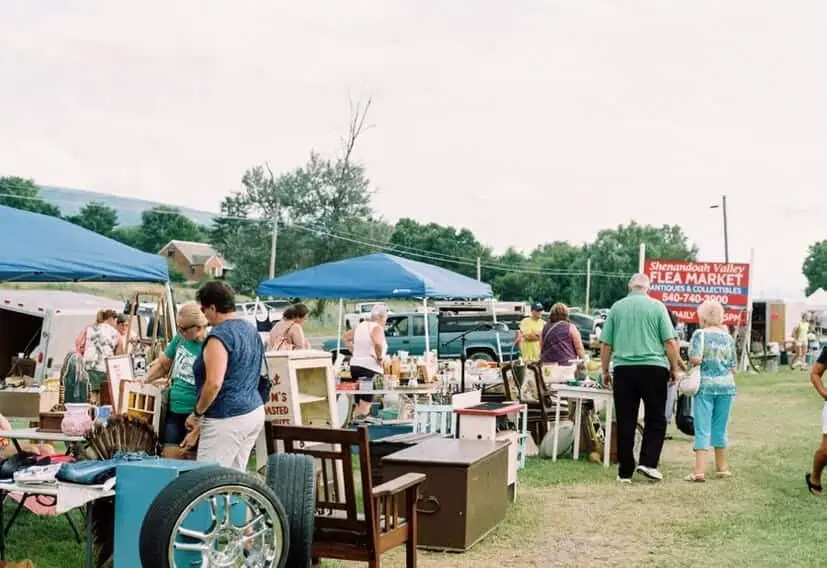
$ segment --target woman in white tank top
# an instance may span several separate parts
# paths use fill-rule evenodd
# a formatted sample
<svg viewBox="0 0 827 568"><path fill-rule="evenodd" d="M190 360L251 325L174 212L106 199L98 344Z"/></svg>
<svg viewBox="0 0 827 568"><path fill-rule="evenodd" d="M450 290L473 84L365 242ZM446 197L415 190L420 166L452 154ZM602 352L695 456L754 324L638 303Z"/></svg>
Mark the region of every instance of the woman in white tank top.
<svg viewBox="0 0 827 568"><path fill-rule="evenodd" d="M374 375L383 373L382 361L387 353L387 343L385 338L384 329L387 318L387 308L383 305L375 305L371 313L371 319L360 323L356 328L344 335L344 344L351 349L350 370L351 380L356 381L360 379L372 379ZM369 413L373 397L369 395L355 395L355 401L358 406L356 415L365 415Z"/></svg>

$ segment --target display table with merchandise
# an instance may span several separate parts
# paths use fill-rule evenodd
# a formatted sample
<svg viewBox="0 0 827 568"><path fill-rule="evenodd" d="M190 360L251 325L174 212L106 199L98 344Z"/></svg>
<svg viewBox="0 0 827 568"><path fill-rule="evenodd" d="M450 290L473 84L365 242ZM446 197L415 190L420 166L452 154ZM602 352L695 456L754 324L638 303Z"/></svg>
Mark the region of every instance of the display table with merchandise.
<svg viewBox="0 0 827 568"><path fill-rule="evenodd" d="M562 384L550 386L551 392L557 395L558 402L555 406L555 425L560 423L560 407L559 400L564 399L572 399L576 401L574 433L575 431L573 454L574 460L578 459L580 447L580 435L582 424L582 406L584 400L606 403L606 421L604 443L603 467L608 467L610 463L610 442L612 433L613 395L611 390L600 388L569 386ZM559 428L555 428L554 432L552 462L557 460L559 437Z"/></svg>

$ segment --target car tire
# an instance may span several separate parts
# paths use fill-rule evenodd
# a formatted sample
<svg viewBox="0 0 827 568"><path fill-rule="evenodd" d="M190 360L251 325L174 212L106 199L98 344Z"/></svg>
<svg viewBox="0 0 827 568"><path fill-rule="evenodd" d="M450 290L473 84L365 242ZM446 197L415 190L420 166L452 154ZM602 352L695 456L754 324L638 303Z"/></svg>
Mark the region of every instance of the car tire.
<svg viewBox="0 0 827 568"><path fill-rule="evenodd" d="M185 513L196 507L201 498L211 493L220 494L222 488L242 490L269 508L270 520L275 531L276 551L274 566L278 568L285 568L289 551L290 534L287 515L276 494L256 477L236 470L217 466L206 466L184 473L167 485L156 497L151 504L142 524L139 539L140 558L143 566L155 568L172 568L175 564L170 562L170 548L179 524L186 519Z"/></svg>
<svg viewBox="0 0 827 568"><path fill-rule="evenodd" d="M479 350L475 351L469 352L468 357L469 360L478 361L485 361L492 362L496 360L495 354L489 351L485 350Z"/></svg>
<svg viewBox="0 0 827 568"><path fill-rule="evenodd" d="M287 561L287 566L305 567L310 565L315 521L316 492L314 459L310 456L297 454L278 454L269 457L267 472L267 484L278 497L285 509L290 527L290 543Z"/></svg>

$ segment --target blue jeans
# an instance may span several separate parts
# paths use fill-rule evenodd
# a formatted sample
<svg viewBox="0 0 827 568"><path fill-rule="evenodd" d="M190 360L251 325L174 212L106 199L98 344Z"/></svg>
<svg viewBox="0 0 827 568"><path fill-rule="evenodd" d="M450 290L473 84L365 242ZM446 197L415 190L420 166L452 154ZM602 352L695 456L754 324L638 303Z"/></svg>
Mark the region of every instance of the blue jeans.
<svg viewBox="0 0 827 568"><path fill-rule="evenodd" d="M727 428L735 394L699 394L694 397L694 427L695 435L694 450L706 450L712 448L727 448Z"/></svg>

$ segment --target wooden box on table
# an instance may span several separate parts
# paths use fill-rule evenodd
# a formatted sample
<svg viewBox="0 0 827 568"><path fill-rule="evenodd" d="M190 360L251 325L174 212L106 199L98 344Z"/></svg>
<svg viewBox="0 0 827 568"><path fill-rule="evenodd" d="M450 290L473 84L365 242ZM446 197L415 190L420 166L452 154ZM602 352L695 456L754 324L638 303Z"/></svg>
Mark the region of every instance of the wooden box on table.
<svg viewBox="0 0 827 568"><path fill-rule="evenodd" d="M427 477L421 490L417 507L419 527L418 536L418 547L435 550L465 552L482 539L505 518L508 498L507 474L508 470L508 443L490 440L462 440L437 437L385 457L382 461L383 477L387 481L408 473L424 473Z"/></svg>

